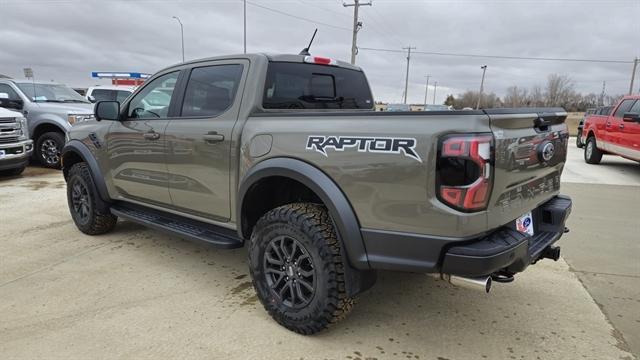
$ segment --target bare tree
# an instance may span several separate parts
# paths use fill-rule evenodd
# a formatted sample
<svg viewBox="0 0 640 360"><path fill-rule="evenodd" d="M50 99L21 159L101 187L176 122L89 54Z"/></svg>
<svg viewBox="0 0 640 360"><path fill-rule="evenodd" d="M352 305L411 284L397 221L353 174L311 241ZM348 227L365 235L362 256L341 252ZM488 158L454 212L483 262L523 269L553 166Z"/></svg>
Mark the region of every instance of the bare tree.
<svg viewBox="0 0 640 360"><path fill-rule="evenodd" d="M512 86L508 88L503 102L506 107L518 107L529 106L529 102L528 91L526 88L519 88L516 86Z"/></svg>
<svg viewBox="0 0 640 360"><path fill-rule="evenodd" d="M458 109L469 108L474 108L478 101L479 91L471 91L469 90L462 94L459 94L458 97L453 99L454 108ZM499 97L494 93L483 93L480 105L481 108L491 108L502 107L502 103Z"/></svg>
<svg viewBox="0 0 640 360"><path fill-rule="evenodd" d="M546 97L545 101L547 106L562 106L568 103L570 99L574 92L573 89L573 82L567 75L552 74L548 76L547 82L547 86L545 96Z"/></svg>

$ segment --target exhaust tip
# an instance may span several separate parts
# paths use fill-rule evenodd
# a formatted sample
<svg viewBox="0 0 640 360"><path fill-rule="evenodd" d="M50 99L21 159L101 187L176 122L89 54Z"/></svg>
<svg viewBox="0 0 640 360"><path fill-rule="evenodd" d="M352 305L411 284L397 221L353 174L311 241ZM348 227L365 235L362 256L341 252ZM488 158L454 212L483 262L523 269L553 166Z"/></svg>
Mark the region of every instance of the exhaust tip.
<svg viewBox="0 0 640 360"><path fill-rule="evenodd" d="M490 276L486 278L485 293L489 293L491 289L492 285L492 279Z"/></svg>
<svg viewBox="0 0 640 360"><path fill-rule="evenodd" d="M456 286L461 287L478 290L482 290L486 293L489 293L492 286L492 280L490 276L476 278L472 278L462 277L454 275L445 275L443 278L453 285Z"/></svg>

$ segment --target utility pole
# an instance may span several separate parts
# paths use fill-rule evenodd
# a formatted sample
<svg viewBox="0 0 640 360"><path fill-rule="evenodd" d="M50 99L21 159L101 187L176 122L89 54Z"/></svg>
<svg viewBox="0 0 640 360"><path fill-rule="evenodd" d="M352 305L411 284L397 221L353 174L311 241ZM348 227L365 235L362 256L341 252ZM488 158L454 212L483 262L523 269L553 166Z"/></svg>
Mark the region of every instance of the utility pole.
<svg viewBox="0 0 640 360"><path fill-rule="evenodd" d="M354 11L353 32L352 37L351 60L351 64L355 64L356 55L358 51L357 46L357 34L362 26L362 22L358 21L358 12L360 6L371 6L373 2L361 3L360 4L360 0L354 0L353 4L342 3L344 7L354 7Z"/></svg>
<svg viewBox="0 0 640 360"><path fill-rule="evenodd" d="M409 70L410 66L411 50L417 48L409 46L407 47L401 48L408 51L407 56L406 76L405 81L404 101L402 102L407 105L408 94L408 90Z"/></svg>
<svg viewBox="0 0 640 360"><path fill-rule="evenodd" d="M483 91L483 87L487 65L485 65L481 66L482 71L483 70L480 88L478 100L476 107L476 109L479 109L481 102L482 95Z"/></svg>
<svg viewBox="0 0 640 360"><path fill-rule="evenodd" d="M640 63L640 58L636 57L634 60L633 68L631 78L629 91L629 95L631 95L633 93L633 89L636 71L639 61Z"/></svg>
<svg viewBox="0 0 640 360"><path fill-rule="evenodd" d="M606 81L603 81L602 87L602 91L599 103L600 106L604 106L604 99L605 95Z"/></svg>
<svg viewBox="0 0 640 360"><path fill-rule="evenodd" d="M429 74L425 76L426 78L425 94L424 99L424 107L426 110L427 100L428 88L429 84L429 80L431 76Z"/></svg>
<svg viewBox="0 0 640 360"><path fill-rule="evenodd" d="M433 102L434 106L436 103L436 94L438 82L436 80L434 84Z"/></svg>
<svg viewBox="0 0 640 360"><path fill-rule="evenodd" d="M184 38L183 25L181 21L177 16L173 16L172 18L177 20L180 26L181 30L181 35L182 53L182 59L183 63L185 61L184 48Z"/></svg>
<svg viewBox="0 0 640 360"><path fill-rule="evenodd" d="M244 54L248 53L247 52L246 39L247 41L247 34L246 19L247 11L246 13L247 5L246 0L244 0L243 3L243 25L244 29L243 36Z"/></svg>

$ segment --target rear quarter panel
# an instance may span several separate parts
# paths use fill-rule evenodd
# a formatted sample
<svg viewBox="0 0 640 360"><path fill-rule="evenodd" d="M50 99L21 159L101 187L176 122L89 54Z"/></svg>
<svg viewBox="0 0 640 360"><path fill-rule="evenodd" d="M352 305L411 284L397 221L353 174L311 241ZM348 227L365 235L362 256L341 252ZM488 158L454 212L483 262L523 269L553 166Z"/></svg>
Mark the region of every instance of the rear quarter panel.
<svg viewBox="0 0 640 360"><path fill-rule="evenodd" d="M244 174L254 165L269 158L286 157L302 160L319 168L333 180L346 195L356 213L362 228L419 233L433 235L462 237L474 235L488 230L486 212L467 214L449 208L438 201L435 192L435 166L437 138L444 133L465 132L490 132L489 119L486 115L476 112L450 112L445 115L418 113L365 113L353 116L343 116L339 114L291 116L255 116L248 119L243 130L240 157L239 179L243 178ZM415 150L421 159L416 159L401 153L385 153L358 151L354 148L346 148L341 151L326 148L326 155L307 146L309 136L321 136L401 138L416 138ZM250 156L250 149L253 139L265 139L257 135L266 135L273 137L270 153L257 157Z"/></svg>

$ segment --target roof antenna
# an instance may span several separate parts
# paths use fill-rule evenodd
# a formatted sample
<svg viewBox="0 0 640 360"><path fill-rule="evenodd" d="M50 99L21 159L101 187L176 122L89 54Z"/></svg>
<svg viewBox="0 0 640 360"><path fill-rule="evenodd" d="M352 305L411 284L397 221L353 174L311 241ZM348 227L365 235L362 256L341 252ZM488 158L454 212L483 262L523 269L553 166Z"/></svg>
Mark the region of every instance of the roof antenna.
<svg viewBox="0 0 640 360"><path fill-rule="evenodd" d="M302 50L299 54L299 55L310 56L309 50L313 42L316 35L318 29L316 28L310 41L308 46Z"/></svg>

